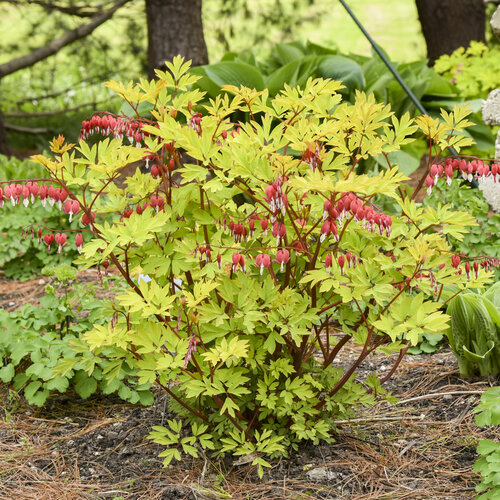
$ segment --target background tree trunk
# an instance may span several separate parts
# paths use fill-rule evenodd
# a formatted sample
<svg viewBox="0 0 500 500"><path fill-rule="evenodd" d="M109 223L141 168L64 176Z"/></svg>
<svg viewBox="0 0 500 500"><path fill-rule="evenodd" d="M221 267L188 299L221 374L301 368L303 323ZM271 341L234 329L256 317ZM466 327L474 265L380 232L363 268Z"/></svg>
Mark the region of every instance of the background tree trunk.
<svg viewBox="0 0 500 500"><path fill-rule="evenodd" d="M148 73L150 78L154 77L154 68L163 69L165 61L170 60L175 56L180 54L187 59L191 59L193 66L208 64L208 54L203 32L202 19L202 0L146 0L146 9L148 32Z"/></svg>
<svg viewBox="0 0 500 500"><path fill-rule="evenodd" d="M443 54L449 54L461 46L467 47L472 40L485 42L486 12L484 0L415 0L427 47L427 53L430 65Z"/></svg>
<svg viewBox="0 0 500 500"><path fill-rule="evenodd" d="M4 126L3 115L0 109L0 154L6 155L8 156L10 155L10 151L7 142L6 131Z"/></svg>

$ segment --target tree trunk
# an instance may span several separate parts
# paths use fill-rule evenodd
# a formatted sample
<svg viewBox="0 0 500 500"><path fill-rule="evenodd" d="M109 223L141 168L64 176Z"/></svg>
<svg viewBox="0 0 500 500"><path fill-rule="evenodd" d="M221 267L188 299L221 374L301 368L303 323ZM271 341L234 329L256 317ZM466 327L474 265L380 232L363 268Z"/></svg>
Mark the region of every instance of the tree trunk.
<svg viewBox="0 0 500 500"><path fill-rule="evenodd" d="M450 54L461 46L467 47L472 40L485 42L486 12L484 0L416 0L417 9L427 47L427 52L430 66L443 54Z"/></svg>
<svg viewBox="0 0 500 500"><path fill-rule="evenodd" d="M6 131L4 126L3 115L0 109L0 154L10 156L10 151L7 142Z"/></svg>
<svg viewBox="0 0 500 500"><path fill-rule="evenodd" d="M170 61L179 54L192 61L192 66L208 64L208 54L203 32L202 19L202 0L146 0L146 9L148 32L148 69L149 77L154 78L154 68L165 69L164 61Z"/></svg>

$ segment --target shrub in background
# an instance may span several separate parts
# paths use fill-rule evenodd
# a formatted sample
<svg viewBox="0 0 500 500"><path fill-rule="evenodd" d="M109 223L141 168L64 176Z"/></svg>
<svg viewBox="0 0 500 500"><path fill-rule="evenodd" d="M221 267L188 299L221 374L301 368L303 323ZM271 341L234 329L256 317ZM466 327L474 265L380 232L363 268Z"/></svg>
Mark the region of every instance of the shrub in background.
<svg viewBox="0 0 500 500"><path fill-rule="evenodd" d="M482 42L472 41L468 48L461 47L457 49L450 55L443 55L435 62L434 69L440 74L447 78L459 89L462 96L467 99L486 98L487 94L500 86L500 79L499 74L500 66L499 62L500 52L500 47L494 45L490 48Z"/></svg>
<svg viewBox="0 0 500 500"><path fill-rule="evenodd" d="M500 214L490 214L490 208L481 190L471 188L464 182L456 182L449 186L443 184L436 186L431 195L424 199L424 203L435 208L441 203L445 203L457 210L462 210L465 206L468 212L475 217L477 224L471 228L461 241L450 236L449 242L452 248L456 253L478 258L482 255L487 255L496 259L500 259L500 247L498 243L500 232ZM500 281L500 268L496 268L495 279Z"/></svg>
<svg viewBox="0 0 500 500"><path fill-rule="evenodd" d="M226 53L220 61L205 66L192 68L191 72L202 77L195 85L202 90L211 98L215 98L225 84L242 85L259 90L267 88L272 98L287 84L292 87L305 85L309 78L330 78L341 81L345 87L338 91L352 103L358 90L374 95L377 101L392 105L391 109L398 118L408 111L412 116L420 112L384 63L375 52L370 57L349 53L342 53L334 48L321 46L310 42L304 43L296 41L276 44L267 58L257 58L254 50L246 50L239 53L232 51ZM451 112L456 104L462 104L467 97L446 78L427 66L427 61L420 60L407 63L392 62L402 78L431 116L438 117L442 108ZM480 112L481 100L471 101L471 108L475 113L468 118L475 123L463 132L475 141L474 148L466 148L465 153L484 157L491 156L494 140L490 127L484 126ZM388 153L391 162L399 164L404 174L409 175L419 167L421 158L427 151L426 137L403 146L400 150ZM366 158L357 165L358 172L369 170L376 171L385 167L385 159ZM241 119L241 113L234 119Z"/></svg>

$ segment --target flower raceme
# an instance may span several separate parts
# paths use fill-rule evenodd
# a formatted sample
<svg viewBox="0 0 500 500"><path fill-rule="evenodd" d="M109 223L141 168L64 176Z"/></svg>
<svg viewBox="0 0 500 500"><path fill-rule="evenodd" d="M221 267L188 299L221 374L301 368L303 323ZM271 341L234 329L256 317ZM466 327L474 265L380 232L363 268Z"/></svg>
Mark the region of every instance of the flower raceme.
<svg viewBox="0 0 500 500"><path fill-rule="evenodd" d="M86 140L94 134L99 134L104 136L113 135L116 139L127 138L130 144L136 144L137 147L141 147L146 135L142 130L142 123L138 121L106 114L104 115L94 115L89 120L83 121L80 133L80 139Z"/></svg>
<svg viewBox="0 0 500 500"><path fill-rule="evenodd" d="M472 181L474 179L482 179L491 178L496 182L500 182L500 164L493 163L490 165L481 160L476 160L468 161L465 159L453 158L449 157L444 160L444 164L432 164L429 169L429 173L426 178L425 182L427 189L427 194L431 194L433 188L437 183L439 178L446 178L447 185L451 185L455 172L458 172L464 180Z"/></svg>
<svg viewBox="0 0 500 500"><path fill-rule="evenodd" d="M277 180L270 185L265 188L265 199L269 205L270 210L272 214L271 218L271 222L274 222L279 211L284 217L286 212L286 208L288 204L287 194L283 192L283 185L287 179L286 175L283 179L279 174Z"/></svg>
<svg viewBox="0 0 500 500"><path fill-rule="evenodd" d="M363 228L373 232L377 226L379 234L385 233L390 236L392 220L389 216L376 210L353 193L347 193L334 203L329 200L324 201L323 220L320 232L320 242L325 241L330 234L339 242L339 230L346 220L350 219L361 224ZM17 183L7 184L0 188L0 208L6 198L15 206L22 202L26 207L38 198L45 207L47 200L51 206L57 206L67 214L70 223L75 214L80 213L80 204L76 199L68 199L69 194L66 190L54 186L30 181L24 184ZM265 189L265 200L269 205L272 223L271 230L272 236L276 238L276 245L284 244L287 232L286 225L275 218L279 215L284 216L288 202L287 195L282 191L287 178L278 175L278 179ZM449 178L452 171L467 172L466 178L471 171L483 176L491 175L500 176L500 165L493 164L490 168L480 161L468 162L464 160L449 160L444 167L440 165L432 165L426 182L431 186L435 185L438 178L445 175ZM223 223L234 237L236 243L246 242L255 235L255 222L259 217L255 214L248 220L248 226L239 222ZM49 252L53 241L57 244L59 254L67 244L67 236L63 233L52 234L48 233L44 235L41 229L37 231L39 244L43 238ZM157 194L150 196L150 200L136 206L137 213L141 214L150 206L157 214L166 204L164 196ZM342 275L345 271L345 267L354 267L356 257L348 251L336 258ZM255 259L261 275L264 270L270 268L273 260L268 254L258 254ZM274 262L279 263L281 273L285 264L289 262L291 257L289 249L281 249L276 252ZM246 273L244 257L239 253L234 253L232 259L234 272L239 268ZM96 214L92 210L90 219L86 212L81 216L81 225L89 227L92 232ZM487 270L500 265L497 259L488 258L482 261L480 265ZM466 262L465 267L466 276L470 277L472 268L477 277L479 265L475 260L472 265ZM266 237L270 220L261 217L260 221L261 235ZM74 243L80 253L83 247L83 234L77 233ZM325 268L331 269L333 255L327 254L325 258ZM458 268L461 260L460 256L452 255L452 267ZM123 211L123 218L129 218L134 209L128 208ZM210 250L200 251L204 255L206 262L210 261ZM302 228L308 221L296 218L296 224ZM222 255L218 252L216 260L218 267L222 267ZM301 250L303 246L298 242L294 249Z"/></svg>
<svg viewBox="0 0 500 500"><path fill-rule="evenodd" d="M345 220L351 218L355 221L361 223L362 227L374 233L376 225L381 235L385 231L388 237L391 232L392 220L390 216L377 211L369 204L364 203L360 198L353 193L348 193L344 195L334 204L329 200L325 200L323 210L323 217L324 221L321 232L321 236L324 240L330 233L338 240L338 227L342 227Z"/></svg>
<svg viewBox="0 0 500 500"><path fill-rule="evenodd" d="M0 185L0 208L2 207L5 199L10 200L12 205L15 206L20 203L22 197L22 203L26 208L30 203L34 203L36 198L40 199L42 206L45 206L48 199L50 206L54 206L56 203L60 210L69 194L66 190L49 185L44 184L40 186L37 182L33 182L29 181L24 185L18 183L6 184L2 188Z"/></svg>
<svg viewBox="0 0 500 500"><path fill-rule="evenodd" d="M83 246L83 235L80 233L78 233L75 238L75 244L79 253L81 253Z"/></svg>

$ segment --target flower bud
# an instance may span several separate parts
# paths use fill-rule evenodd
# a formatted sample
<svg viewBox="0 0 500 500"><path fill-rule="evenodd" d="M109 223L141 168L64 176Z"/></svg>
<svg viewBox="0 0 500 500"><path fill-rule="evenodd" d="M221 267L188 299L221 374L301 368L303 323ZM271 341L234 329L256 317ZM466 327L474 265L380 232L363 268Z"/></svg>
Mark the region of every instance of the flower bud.
<svg viewBox="0 0 500 500"><path fill-rule="evenodd" d="M338 258L338 263L341 270L341 274L343 275L344 273L345 257L342 255L341 254Z"/></svg>
<svg viewBox="0 0 500 500"><path fill-rule="evenodd" d="M268 235L267 234L268 225L269 223L267 219L261 219L260 222L261 228L264 236Z"/></svg>
<svg viewBox="0 0 500 500"><path fill-rule="evenodd" d="M332 264L332 254L330 253L328 253L325 258L325 264L324 264L326 269L328 270L331 268Z"/></svg>
<svg viewBox="0 0 500 500"><path fill-rule="evenodd" d="M91 212L91 220L86 213L83 213L82 216L81 221L82 225L86 226L90 226L92 230L92 224L95 220L95 213L93 212Z"/></svg>
<svg viewBox="0 0 500 500"><path fill-rule="evenodd" d="M51 233L46 233L43 238L48 248L47 249L49 252L51 244L54 242L54 235Z"/></svg>
<svg viewBox="0 0 500 500"><path fill-rule="evenodd" d="M76 237L75 238L75 243L78 251L80 254L83 247L83 236L81 233L77 233Z"/></svg>
<svg viewBox="0 0 500 500"><path fill-rule="evenodd" d="M153 164L151 167L151 171L150 171L153 178L156 178L160 176L160 169L158 165L157 164Z"/></svg>

